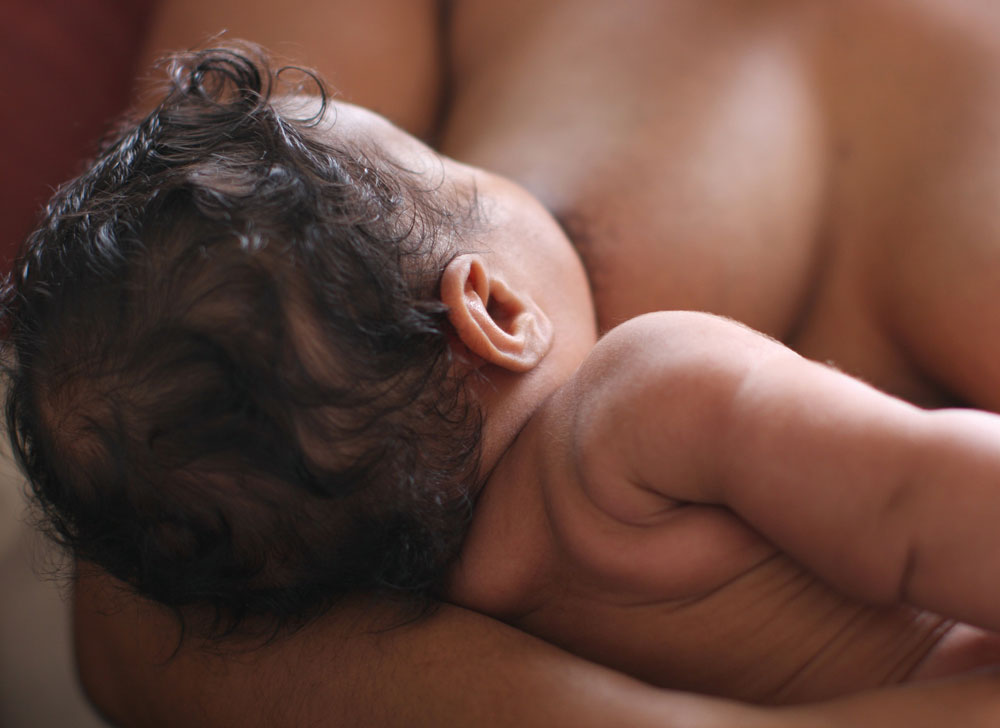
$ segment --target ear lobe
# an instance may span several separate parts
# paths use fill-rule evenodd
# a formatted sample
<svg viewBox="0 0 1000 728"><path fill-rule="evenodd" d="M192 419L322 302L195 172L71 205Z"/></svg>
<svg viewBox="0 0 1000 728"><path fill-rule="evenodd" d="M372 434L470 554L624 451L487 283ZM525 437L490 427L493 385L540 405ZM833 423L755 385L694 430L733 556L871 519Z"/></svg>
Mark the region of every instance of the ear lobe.
<svg viewBox="0 0 1000 728"><path fill-rule="evenodd" d="M533 369L547 354L552 342L552 326L548 317L525 292L516 291L500 277L492 273L481 255L464 254L456 257L446 267L441 278L441 300L449 307L449 319L458 337L471 354L485 363L493 364L514 372L522 373Z"/></svg>

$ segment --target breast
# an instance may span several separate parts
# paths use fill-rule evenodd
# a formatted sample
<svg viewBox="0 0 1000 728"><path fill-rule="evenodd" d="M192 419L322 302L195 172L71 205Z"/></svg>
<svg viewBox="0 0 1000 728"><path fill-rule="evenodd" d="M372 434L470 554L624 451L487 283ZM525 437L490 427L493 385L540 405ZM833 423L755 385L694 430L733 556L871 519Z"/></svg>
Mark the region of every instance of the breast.
<svg viewBox="0 0 1000 728"><path fill-rule="evenodd" d="M795 326L821 262L826 158L822 124L807 65L800 59L802 35L787 14L712 13L704 3L637 2L624 7L596 1L504 4L503 10L476 0L457 4L454 19L454 103L441 141L445 153L514 178L542 199L564 224L588 267L603 328L653 309L700 309L731 316L779 338Z"/></svg>

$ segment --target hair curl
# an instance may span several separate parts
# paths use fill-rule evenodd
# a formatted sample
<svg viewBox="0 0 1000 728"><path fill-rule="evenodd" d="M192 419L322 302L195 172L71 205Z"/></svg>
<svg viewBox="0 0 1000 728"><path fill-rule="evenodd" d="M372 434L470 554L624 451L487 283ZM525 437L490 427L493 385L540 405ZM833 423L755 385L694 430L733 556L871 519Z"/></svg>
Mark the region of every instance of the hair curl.
<svg viewBox="0 0 1000 728"><path fill-rule="evenodd" d="M30 483L48 531L78 559L94 562L144 595L176 608L211 604L216 634L229 634L255 616L284 626L318 614L340 595L362 589L427 596L456 552L469 516L481 431L480 413L451 372L446 309L437 296L440 274L458 241L476 225L475 198L455 199L373 148L316 133L328 100L318 79L319 110L308 119L291 119L284 100L271 96L278 77L258 50L239 47L184 54L170 63L171 86L159 106L141 121L124 125L86 172L57 191L7 282L3 298L8 352L6 415L14 451Z"/></svg>

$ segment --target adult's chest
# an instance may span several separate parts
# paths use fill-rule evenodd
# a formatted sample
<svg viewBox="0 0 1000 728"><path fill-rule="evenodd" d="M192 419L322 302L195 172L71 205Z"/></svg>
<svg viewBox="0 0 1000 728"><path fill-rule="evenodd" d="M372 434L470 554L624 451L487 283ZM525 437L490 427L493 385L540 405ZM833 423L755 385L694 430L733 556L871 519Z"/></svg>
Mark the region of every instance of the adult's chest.
<svg viewBox="0 0 1000 728"><path fill-rule="evenodd" d="M595 2L513 4L500 11L476 1L456 5L453 102L442 143L445 153L514 178L540 197L563 223L584 259L592 281L602 329L652 309L700 309L731 316L780 338L793 329L818 274L827 190L827 144L812 76L800 59L802 36L791 17L745 13L715 13L697 2L636 2L618 8Z"/></svg>
<svg viewBox="0 0 1000 728"><path fill-rule="evenodd" d="M452 107L442 131L444 152L504 174L529 187L560 218L586 262L602 330L650 310L697 309L730 316L904 398L930 405L949 404L952 396L912 357L912 343L900 341L890 314L951 285L942 272L956 257L956 230L964 245L996 248L997 208L992 202L998 174L996 84L988 82L1000 54L988 40L1000 20L984 3L782 2L762 4L637 1L615 4L591 0L488 4L483 0L456 1L452 21Z"/></svg>

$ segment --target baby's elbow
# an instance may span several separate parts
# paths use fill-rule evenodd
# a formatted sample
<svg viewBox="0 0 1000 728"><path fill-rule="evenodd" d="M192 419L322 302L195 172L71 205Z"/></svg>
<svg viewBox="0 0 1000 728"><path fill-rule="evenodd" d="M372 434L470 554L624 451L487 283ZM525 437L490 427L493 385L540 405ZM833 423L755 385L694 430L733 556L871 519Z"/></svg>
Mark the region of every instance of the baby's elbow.
<svg viewBox="0 0 1000 728"><path fill-rule="evenodd" d="M920 545L912 530L912 507L914 484L903 480L890 490L880 510L867 528L871 537L865 538L860 535L854 539L854 558L843 562L850 569L845 580L854 596L876 605L888 605L914 602L914 584L923 568Z"/></svg>

